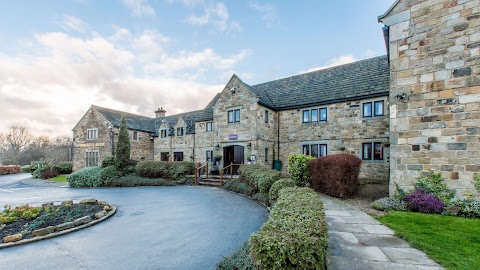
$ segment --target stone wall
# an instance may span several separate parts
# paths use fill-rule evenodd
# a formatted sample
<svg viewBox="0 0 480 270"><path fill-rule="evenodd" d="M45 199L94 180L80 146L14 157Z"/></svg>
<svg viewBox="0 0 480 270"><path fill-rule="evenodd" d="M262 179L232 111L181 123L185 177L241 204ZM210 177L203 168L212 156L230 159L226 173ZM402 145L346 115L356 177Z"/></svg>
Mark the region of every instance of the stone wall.
<svg viewBox="0 0 480 270"><path fill-rule="evenodd" d="M416 177L429 170L441 171L449 187L457 190L460 194L466 191L474 192L473 179L474 172L480 172L480 0L430 0L426 1L414 0L400 2L391 14L382 20L390 27L390 37L391 92L390 96L391 108L391 175L390 194L395 191L395 182L406 188L411 188ZM405 93L405 99L400 98Z"/></svg>
<svg viewBox="0 0 480 270"><path fill-rule="evenodd" d="M174 161L174 152L183 152L183 161L193 161L194 157L194 146L195 134L186 134L187 130L187 123L180 117L177 122L173 127L174 134L172 135L169 134L170 127L167 122L161 124L159 128L159 134L161 134L161 130L167 130L167 137L163 138L159 135L154 141L154 160L161 160L161 153L168 153L169 157L169 161ZM183 128L183 136L178 136L177 128Z"/></svg>
<svg viewBox="0 0 480 270"><path fill-rule="evenodd" d="M362 143L373 142L387 142L389 123L387 107L388 108L386 97L381 98L369 99L359 101L345 102L321 106L283 111L279 112L280 118L280 158L286 170L288 163L288 155L302 153L302 144L311 143L316 143L327 144L327 154L334 154L347 153L361 157L361 151ZM360 179L382 183L388 183L389 173L388 157L389 149L384 147L384 161L363 161L360 175ZM378 101L383 99L385 111L384 116L379 116L371 118L363 118L361 111L363 102ZM327 108L327 122L311 123L302 123L302 113L303 109L325 108Z"/></svg>

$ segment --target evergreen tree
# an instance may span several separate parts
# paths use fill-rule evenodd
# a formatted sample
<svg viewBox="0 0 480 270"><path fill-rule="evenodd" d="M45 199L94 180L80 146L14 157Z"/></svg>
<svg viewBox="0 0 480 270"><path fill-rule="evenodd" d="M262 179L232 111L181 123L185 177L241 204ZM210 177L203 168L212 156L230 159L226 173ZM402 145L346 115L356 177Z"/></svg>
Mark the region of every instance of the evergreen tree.
<svg viewBox="0 0 480 270"><path fill-rule="evenodd" d="M115 165L119 170L123 170L129 163L130 155L130 140L128 130L127 132L126 121L125 117L123 114L122 118L119 132L115 158Z"/></svg>

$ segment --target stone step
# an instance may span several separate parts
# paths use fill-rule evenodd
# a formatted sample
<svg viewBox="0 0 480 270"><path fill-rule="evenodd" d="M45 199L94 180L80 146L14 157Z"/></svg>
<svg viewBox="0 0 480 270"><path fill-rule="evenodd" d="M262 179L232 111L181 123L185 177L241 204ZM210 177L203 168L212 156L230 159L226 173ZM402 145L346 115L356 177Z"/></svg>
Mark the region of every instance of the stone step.
<svg viewBox="0 0 480 270"><path fill-rule="evenodd" d="M218 181L199 181L198 183L199 185L210 186L221 186L220 181L216 182Z"/></svg>

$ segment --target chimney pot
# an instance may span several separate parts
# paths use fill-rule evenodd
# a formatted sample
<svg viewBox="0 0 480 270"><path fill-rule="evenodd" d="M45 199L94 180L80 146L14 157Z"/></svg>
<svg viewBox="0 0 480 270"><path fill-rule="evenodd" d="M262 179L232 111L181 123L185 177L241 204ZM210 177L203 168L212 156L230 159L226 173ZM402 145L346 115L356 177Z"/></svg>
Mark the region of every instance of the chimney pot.
<svg viewBox="0 0 480 270"><path fill-rule="evenodd" d="M156 116L156 118L161 118L165 117L166 113L166 111L162 108L164 107L162 107L158 108L155 112Z"/></svg>

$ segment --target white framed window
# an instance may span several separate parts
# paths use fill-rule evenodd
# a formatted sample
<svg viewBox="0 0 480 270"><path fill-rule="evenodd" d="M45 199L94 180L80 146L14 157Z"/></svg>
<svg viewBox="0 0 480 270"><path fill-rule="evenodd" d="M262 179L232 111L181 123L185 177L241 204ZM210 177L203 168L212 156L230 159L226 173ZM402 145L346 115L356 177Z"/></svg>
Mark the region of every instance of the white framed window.
<svg viewBox="0 0 480 270"><path fill-rule="evenodd" d="M369 118L377 116L381 116L385 115L384 111L384 107L385 101L383 100L378 100L376 101L371 101L362 103L362 117L365 118Z"/></svg>
<svg viewBox="0 0 480 270"><path fill-rule="evenodd" d="M97 140L98 138L98 128L90 128L92 129L87 129L87 140Z"/></svg>
<svg viewBox="0 0 480 270"><path fill-rule="evenodd" d="M302 154L311 156L317 158L322 156L326 156L328 153L328 144L323 142L307 142L302 144Z"/></svg>
<svg viewBox="0 0 480 270"><path fill-rule="evenodd" d="M233 110L229 110L228 112L227 119L228 123L240 123L240 109L235 109Z"/></svg>
<svg viewBox="0 0 480 270"><path fill-rule="evenodd" d="M180 137L184 135L184 128L182 127L178 127L177 130L177 137Z"/></svg>
<svg viewBox="0 0 480 270"><path fill-rule="evenodd" d="M320 108L306 109L302 111L302 123L310 123L327 122L328 120L328 111L326 107L324 107Z"/></svg>
<svg viewBox="0 0 480 270"><path fill-rule="evenodd" d="M139 135L137 131L132 131L132 141L138 141L139 137Z"/></svg>
<svg viewBox="0 0 480 270"><path fill-rule="evenodd" d="M367 143L362 143L361 156L362 160L367 161L380 161L384 160L384 150L382 144L382 142L365 142Z"/></svg>
<svg viewBox="0 0 480 270"><path fill-rule="evenodd" d="M97 150L87 150L85 153L86 163L85 161L86 167L94 167L98 166L99 162L99 151Z"/></svg>
<svg viewBox="0 0 480 270"><path fill-rule="evenodd" d="M213 131L213 123L211 122L207 122L206 125L206 132L210 132Z"/></svg>

